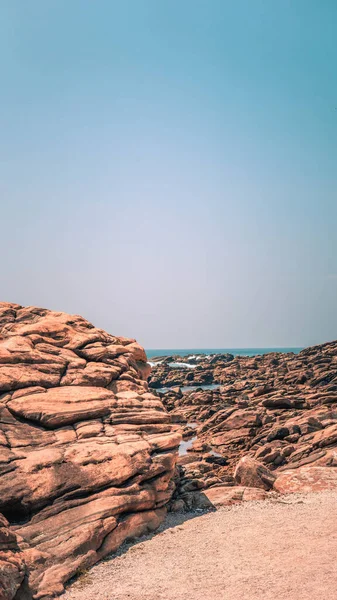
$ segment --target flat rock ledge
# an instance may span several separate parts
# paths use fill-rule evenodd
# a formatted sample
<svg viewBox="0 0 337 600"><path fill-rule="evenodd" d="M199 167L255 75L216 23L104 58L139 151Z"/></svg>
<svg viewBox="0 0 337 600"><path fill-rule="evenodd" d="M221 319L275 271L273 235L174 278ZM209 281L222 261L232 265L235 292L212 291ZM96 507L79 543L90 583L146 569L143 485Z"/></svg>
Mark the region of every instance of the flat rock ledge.
<svg viewBox="0 0 337 600"><path fill-rule="evenodd" d="M34 307L24 308L16 304L0 303L0 600L46 600L62 593L67 580L115 550L127 539L141 535L157 528L165 516L166 507L174 491L173 477L181 436L172 425L160 399L149 391L147 381L149 371L144 350L134 340L113 336L97 328L81 317Z"/></svg>

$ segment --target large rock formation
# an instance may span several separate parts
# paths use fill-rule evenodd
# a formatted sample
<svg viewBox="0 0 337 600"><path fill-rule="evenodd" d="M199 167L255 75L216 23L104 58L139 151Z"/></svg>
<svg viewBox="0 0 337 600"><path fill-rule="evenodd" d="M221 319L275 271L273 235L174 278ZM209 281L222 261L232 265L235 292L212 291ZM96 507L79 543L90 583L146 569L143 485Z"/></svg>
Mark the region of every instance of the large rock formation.
<svg viewBox="0 0 337 600"><path fill-rule="evenodd" d="M24 308L14 304L0 303L0 514L0 600L46 599L63 592L65 581L115 549L127 538L139 535L158 526L174 489L173 476L180 436L173 428L160 399L148 391L146 379L149 373L145 352L134 340L113 336L95 327L80 317L33 307Z"/></svg>

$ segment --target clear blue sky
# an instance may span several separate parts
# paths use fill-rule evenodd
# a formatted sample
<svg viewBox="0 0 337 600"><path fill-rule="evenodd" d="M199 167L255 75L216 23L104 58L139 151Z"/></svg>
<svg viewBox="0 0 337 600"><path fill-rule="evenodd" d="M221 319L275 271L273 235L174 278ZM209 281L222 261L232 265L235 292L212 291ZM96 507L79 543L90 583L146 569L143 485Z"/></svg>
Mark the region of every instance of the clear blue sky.
<svg viewBox="0 0 337 600"><path fill-rule="evenodd" d="M337 338L337 36L337 3L333 0L263 0L96 0L3 0L0 7L1 129L0 147L1 247L0 287L1 299L79 313L113 333L135 337L146 347L196 347L301 346Z"/></svg>

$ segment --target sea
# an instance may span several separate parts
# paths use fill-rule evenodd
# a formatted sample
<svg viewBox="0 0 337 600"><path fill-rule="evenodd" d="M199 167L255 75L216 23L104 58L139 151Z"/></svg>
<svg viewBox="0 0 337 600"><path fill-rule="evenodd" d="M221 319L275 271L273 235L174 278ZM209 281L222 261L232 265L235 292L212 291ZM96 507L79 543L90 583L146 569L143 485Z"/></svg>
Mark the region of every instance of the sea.
<svg viewBox="0 0 337 600"><path fill-rule="evenodd" d="M252 356L261 355L273 352L291 353L290 352L297 354L304 348L284 347L278 348L216 348L201 348L179 349L146 349L146 352L148 359L160 356L170 356L174 355L185 356L202 354L206 355L231 353L230 354L242 356Z"/></svg>

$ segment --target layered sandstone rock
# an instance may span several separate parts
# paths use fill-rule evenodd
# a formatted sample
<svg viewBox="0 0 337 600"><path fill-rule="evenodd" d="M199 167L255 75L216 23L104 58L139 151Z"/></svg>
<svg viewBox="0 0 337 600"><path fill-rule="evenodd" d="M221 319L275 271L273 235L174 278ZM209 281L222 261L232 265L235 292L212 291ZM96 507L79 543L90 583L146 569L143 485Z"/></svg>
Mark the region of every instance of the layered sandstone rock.
<svg viewBox="0 0 337 600"><path fill-rule="evenodd" d="M1 600L10 600L14 598L22 583L26 573L26 566L24 562L22 553L19 547L17 537L14 532L10 528L8 521L0 514L0 596Z"/></svg>
<svg viewBox="0 0 337 600"><path fill-rule="evenodd" d="M174 429L160 399L149 392L146 380L149 371L144 350L133 340L113 336L95 327L82 318L38 308L0 303L0 514L0 598L4 600L47 599L62 592L66 581L75 574L116 549L126 539L156 528L165 514L165 509L174 489L173 476L180 436Z"/></svg>

